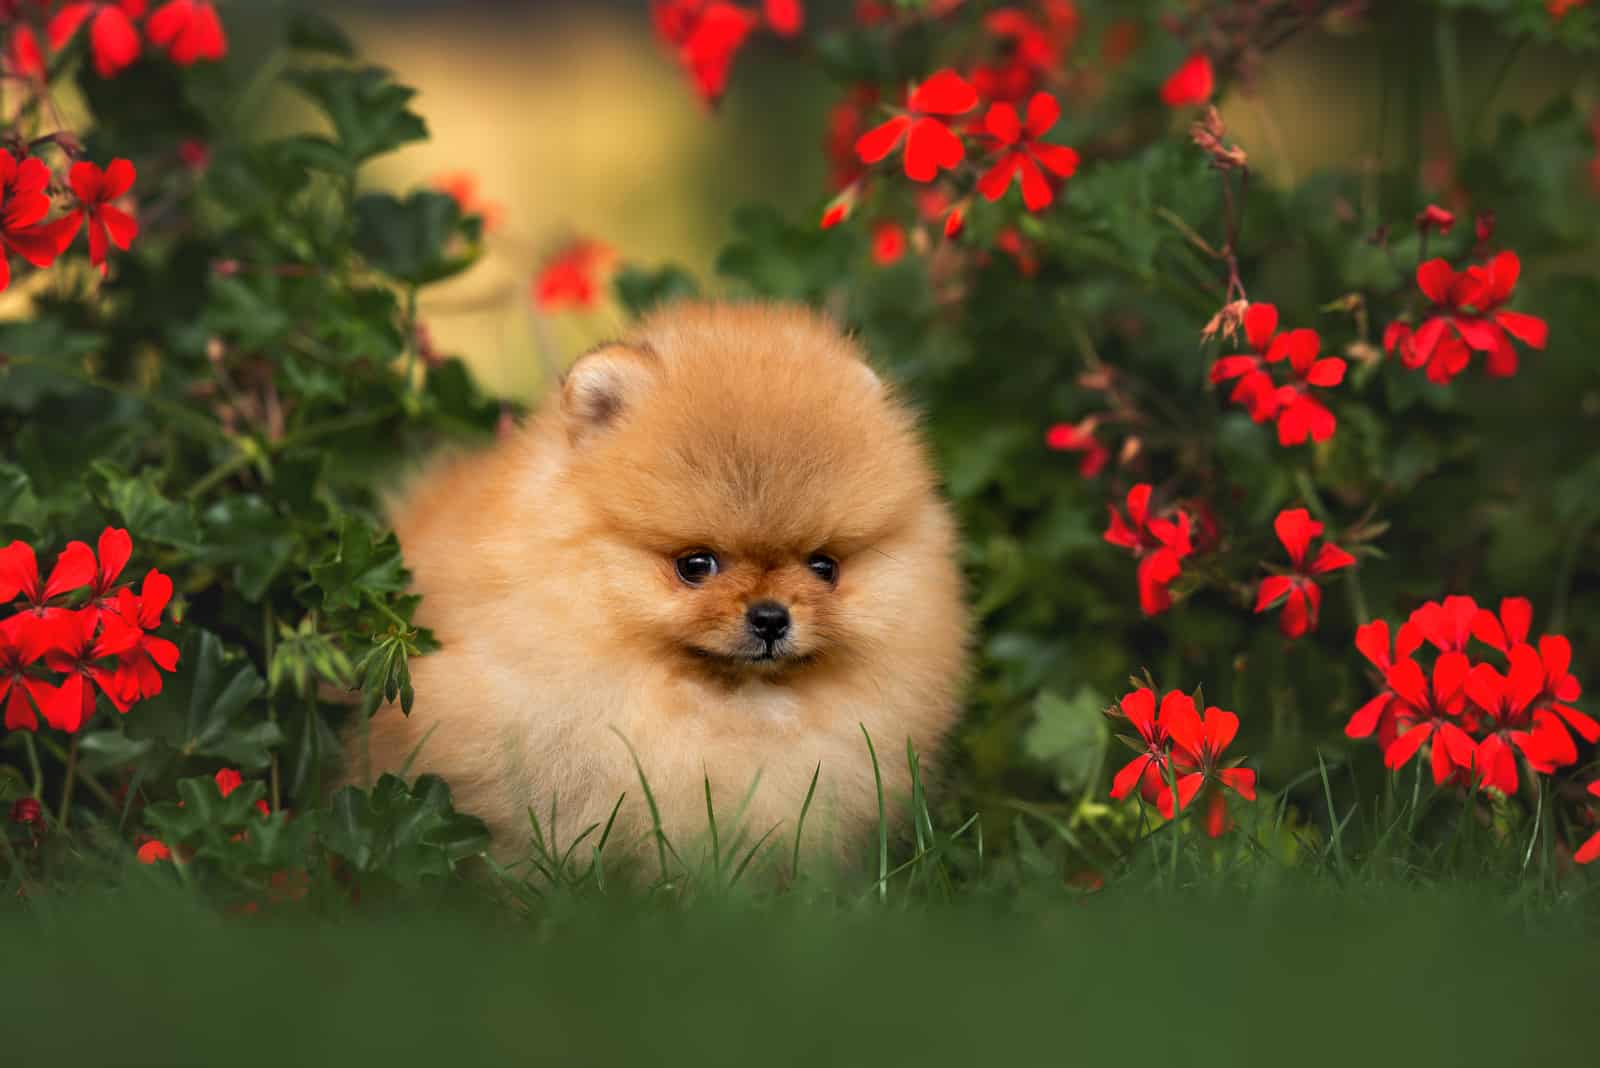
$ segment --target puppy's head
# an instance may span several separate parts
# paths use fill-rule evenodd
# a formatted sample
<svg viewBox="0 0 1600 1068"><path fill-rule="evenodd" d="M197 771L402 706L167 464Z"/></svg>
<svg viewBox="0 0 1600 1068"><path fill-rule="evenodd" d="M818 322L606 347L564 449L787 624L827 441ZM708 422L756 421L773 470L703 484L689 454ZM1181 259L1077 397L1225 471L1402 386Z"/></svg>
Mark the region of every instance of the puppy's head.
<svg viewBox="0 0 1600 1068"><path fill-rule="evenodd" d="M811 312L767 306L679 305L646 322L635 339L604 347L578 360L563 385L562 418L570 451L568 475L592 519L583 558L599 583L605 627L621 641L644 643L699 669L722 673L780 676L852 651L878 655L897 627L915 627L917 592L930 544L947 554L943 517L913 421L838 329ZM940 527L930 543L925 526Z"/></svg>

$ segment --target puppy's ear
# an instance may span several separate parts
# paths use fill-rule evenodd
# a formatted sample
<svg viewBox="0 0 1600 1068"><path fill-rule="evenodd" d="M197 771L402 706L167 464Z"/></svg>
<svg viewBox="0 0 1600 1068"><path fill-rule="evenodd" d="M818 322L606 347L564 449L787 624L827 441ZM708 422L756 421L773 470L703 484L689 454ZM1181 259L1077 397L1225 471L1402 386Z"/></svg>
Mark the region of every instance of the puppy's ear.
<svg viewBox="0 0 1600 1068"><path fill-rule="evenodd" d="M562 409L570 440L575 444L609 428L628 410L637 404L654 384L659 368L659 358L646 346L609 343L580 357L567 372L563 382Z"/></svg>

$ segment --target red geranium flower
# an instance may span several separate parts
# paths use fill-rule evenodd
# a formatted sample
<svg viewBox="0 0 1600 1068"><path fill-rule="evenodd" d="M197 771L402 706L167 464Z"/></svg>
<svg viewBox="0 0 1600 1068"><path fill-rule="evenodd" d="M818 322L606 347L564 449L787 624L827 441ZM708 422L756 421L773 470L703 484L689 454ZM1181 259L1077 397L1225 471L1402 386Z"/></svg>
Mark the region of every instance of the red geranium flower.
<svg viewBox="0 0 1600 1068"><path fill-rule="evenodd" d="M1205 103L1211 98L1215 90L1215 74L1211 59L1203 53L1192 54L1167 80L1161 89L1161 98L1168 107L1175 108Z"/></svg>
<svg viewBox="0 0 1600 1068"><path fill-rule="evenodd" d="M600 297L601 283L597 276L605 272L615 262L616 252L604 243L588 239L578 239L569 243L546 262L534 281L534 298L540 307L547 311L570 307L587 309L595 305Z"/></svg>
<svg viewBox="0 0 1600 1068"><path fill-rule="evenodd" d="M30 157L18 161L7 151L0 149L0 290L7 288L10 282L9 256L14 253L37 268L48 267L59 256L64 240L62 223L44 223L43 219L50 209L51 201L46 191L51 177L48 167L40 160Z"/></svg>
<svg viewBox="0 0 1600 1068"><path fill-rule="evenodd" d="M69 2L49 22L47 30L51 49L58 50L70 40L84 23L90 20L89 39L92 58L96 72L103 78L113 77L134 62L139 56L141 45L133 20L144 14L147 5L146 0L96 0L96 2Z"/></svg>
<svg viewBox="0 0 1600 1068"><path fill-rule="evenodd" d="M1435 229L1442 235L1448 234L1455 224L1455 214L1435 204L1430 204L1416 217L1416 223L1419 229L1425 232L1431 229Z"/></svg>
<svg viewBox="0 0 1600 1068"><path fill-rule="evenodd" d="M1414 625L1408 623L1400 627L1394 641L1392 657L1388 621L1376 620L1358 627L1354 644L1362 654L1378 671L1385 680L1397 661L1407 661L1422 644L1423 636ZM1393 690L1386 685L1383 692L1366 703L1352 715L1345 728L1346 736L1353 738L1365 738L1378 731L1380 747L1387 748L1394 735L1394 704L1398 700Z"/></svg>
<svg viewBox="0 0 1600 1068"><path fill-rule="evenodd" d="M1484 714L1485 737L1478 743L1477 764L1481 784L1508 794L1515 793L1519 784L1515 751L1520 749L1534 771L1545 775L1578 759L1577 750L1567 730L1552 711L1532 707L1542 688L1545 676L1538 656L1530 646L1520 644L1511 650L1509 671L1503 675L1489 663L1473 666L1466 681L1467 696Z"/></svg>
<svg viewBox="0 0 1600 1068"><path fill-rule="evenodd" d="M953 169L965 159L965 149L960 139L938 116L956 116L970 111L977 103L977 93L971 84L954 71L946 69L937 72L910 93L908 100L909 113L898 115L861 136L856 143L856 153L864 163L874 164L884 159L904 141L904 171L913 181L926 182L934 180L941 169Z"/></svg>
<svg viewBox="0 0 1600 1068"><path fill-rule="evenodd" d="M181 66L187 66L201 60L218 61L227 55L227 40L217 12L209 0L170 0L152 13L147 25L147 32L151 43L166 50L171 61Z"/></svg>
<svg viewBox="0 0 1600 1068"><path fill-rule="evenodd" d="M63 615L57 628L59 640L45 658L51 669L66 674L51 705L43 710L50 727L74 734L92 717L96 702L96 689L103 693L121 713L126 713L139 698L137 680L120 666L113 668L105 665L105 661L128 653L138 645L141 633L114 613L99 613L90 608Z"/></svg>
<svg viewBox="0 0 1600 1068"><path fill-rule="evenodd" d="M215 782L222 797L226 798L242 785L244 780L240 772L230 768L222 768L215 774ZM264 816L270 816L270 808L265 800L258 800L255 807Z"/></svg>
<svg viewBox="0 0 1600 1068"><path fill-rule="evenodd" d="M48 649L48 643L37 620L26 614L21 614L0 621L0 706L4 712L4 727L9 730L37 730L37 715L56 700L56 687L28 670L38 663Z"/></svg>
<svg viewBox="0 0 1600 1068"><path fill-rule="evenodd" d="M112 161L103 171L95 164L83 160L74 164L69 173L69 181L80 207L72 216L87 218L91 263L105 271L109 244L125 252L139 232L135 218L112 203L127 194L136 178L136 170L128 160L119 158Z"/></svg>
<svg viewBox="0 0 1600 1068"><path fill-rule="evenodd" d="M0 551L0 602L7 602L21 594L38 616L47 616L63 610L47 606L47 602L61 595L91 584L95 579L98 569L93 550L82 541L71 541L58 557L47 579L41 586L36 557L31 546L21 541L14 541Z"/></svg>
<svg viewBox="0 0 1600 1068"><path fill-rule="evenodd" d="M1571 649L1569 639L1559 635L1547 635L1540 638L1537 647L1537 653L1542 671L1542 687L1534 702L1536 708L1550 708L1588 743L1600 742L1600 722L1571 706L1582 694L1580 682L1570 673Z"/></svg>
<svg viewBox="0 0 1600 1068"><path fill-rule="evenodd" d="M1213 384L1237 379L1229 400L1246 407L1254 421L1260 423L1272 418L1278 409L1278 392L1272 376L1265 368L1265 357L1274 344L1279 317L1275 305L1268 303L1253 303L1244 311L1243 322L1247 340L1254 353L1223 356L1214 363L1209 376Z"/></svg>
<svg viewBox="0 0 1600 1068"><path fill-rule="evenodd" d="M1335 357L1319 357L1320 338L1315 331L1302 328L1278 336L1265 355L1268 364L1288 358L1293 378L1290 383L1278 387L1275 403L1279 443L1285 446L1299 445L1307 441L1322 442L1331 437L1336 428L1336 419L1330 410L1310 392L1312 388L1330 388L1342 382L1346 368L1345 360Z"/></svg>
<svg viewBox="0 0 1600 1068"><path fill-rule="evenodd" d="M1586 864L1600 858L1600 831L1596 831L1574 854L1574 861L1579 864ZM1600 797L1600 779L1589 784L1588 791L1593 796Z"/></svg>
<svg viewBox="0 0 1600 1068"><path fill-rule="evenodd" d="M1084 478L1095 478L1104 468L1109 460L1109 450L1097 440L1090 428L1065 424L1056 424L1047 431L1046 446L1055 451L1082 452L1078 473Z"/></svg>
<svg viewBox="0 0 1600 1068"><path fill-rule="evenodd" d="M1269 576L1260 585L1255 610L1258 614L1283 600L1280 630L1288 638L1298 638L1316 628L1323 594L1314 577L1353 565L1356 559L1348 552L1329 542L1322 544L1315 558L1308 562L1307 553L1312 539L1322 534L1325 525L1312 519L1305 508L1281 511L1274 521L1274 529L1290 557L1292 568L1290 574Z"/></svg>
<svg viewBox="0 0 1600 1068"><path fill-rule="evenodd" d="M1425 639L1442 652L1465 652L1469 640L1475 632L1480 610L1474 599L1467 596L1456 595L1447 597L1441 602L1427 602L1412 612L1409 621Z"/></svg>
<svg viewBox="0 0 1600 1068"><path fill-rule="evenodd" d="M804 24L804 10L799 0L764 0L764 11L767 24L778 36L789 37L797 35L802 31Z"/></svg>
<svg viewBox="0 0 1600 1068"><path fill-rule="evenodd" d="M1186 709L1177 709L1166 726L1174 744L1172 762L1184 774L1176 775L1176 808L1170 787L1159 797L1158 806L1163 817L1169 819L1189 805L1204 786L1211 784L1206 810L1205 826L1209 837L1218 837L1229 828L1225 789L1251 801L1255 799L1255 771L1235 766L1220 766L1221 755L1237 734L1238 716L1215 705L1207 708L1203 719L1197 714L1191 700Z"/></svg>
<svg viewBox="0 0 1600 1068"><path fill-rule="evenodd" d="M978 180L977 189L987 200L996 201L1002 198L1016 179L1020 178L1025 206L1031 211L1040 211L1054 200L1054 192L1041 167L1062 179L1071 178L1080 163L1078 153L1069 147L1043 143L1038 140L1056 124L1060 114L1060 105L1052 95L1042 92L1033 96L1028 105L1026 123L1021 121L1015 108L1009 103L994 103L985 116L985 131L996 143L997 159Z"/></svg>
<svg viewBox="0 0 1600 1068"><path fill-rule="evenodd" d="M866 171L855 150L855 145L864 130L868 113L878 105L879 89L871 84L855 86L829 110L823 147L829 164L831 188L839 190L852 186Z"/></svg>
<svg viewBox="0 0 1600 1068"><path fill-rule="evenodd" d="M1140 688L1123 697L1119 703L1120 713L1136 728L1144 751L1118 771L1114 777L1110 796L1117 800L1125 799L1137 786L1148 799L1156 800L1165 788L1165 773L1172 740L1171 729L1174 719L1195 715L1193 699L1177 691L1170 691L1161 700L1158 714L1155 694L1150 688Z"/></svg>
<svg viewBox="0 0 1600 1068"><path fill-rule="evenodd" d="M5 65L15 77L41 84L48 78L48 65L37 35L31 26L24 24L12 28L5 50Z"/></svg>
<svg viewBox="0 0 1600 1068"><path fill-rule="evenodd" d="M150 698L160 693L163 686L162 671L169 672L176 670L180 655L178 647L172 641L147 633L161 626L163 613L172 596L173 584L169 577L152 568L146 575L138 595L126 588L118 591L117 612L122 622L136 629L137 638L130 648L120 655L120 669L126 689L140 698Z"/></svg>
<svg viewBox="0 0 1600 1068"><path fill-rule="evenodd" d="M714 106L726 90L728 75L736 55L759 22L755 14L725 0L656 0L651 9L657 33L675 49L680 63L689 73L703 101Z"/></svg>
<svg viewBox="0 0 1600 1068"><path fill-rule="evenodd" d="M164 860L170 860L172 856L170 849L163 843L158 840L150 839L141 844L137 850L137 858L139 863L149 865Z"/></svg>
<svg viewBox="0 0 1600 1068"><path fill-rule="evenodd" d="M1385 765L1392 770L1402 767L1432 738L1431 762L1435 784L1442 785L1458 771L1468 771L1474 766L1477 745L1459 724L1465 702L1464 685L1469 672L1468 658L1460 652L1447 652L1440 655L1434 665L1431 681L1413 660L1404 660L1395 664L1386 675L1386 681L1396 696L1393 709L1397 736L1384 750Z"/></svg>
<svg viewBox="0 0 1600 1068"><path fill-rule="evenodd" d="M879 266L892 265L903 257L906 247L905 232L897 222L885 220L874 225L871 250L872 260Z"/></svg>
<svg viewBox="0 0 1600 1068"><path fill-rule="evenodd" d="M1113 506L1110 510L1110 524L1103 537L1107 542L1130 550L1139 562L1137 577L1141 609L1148 616L1166 611L1172 605L1168 586L1181 574L1181 561L1192 553L1191 520L1186 512L1178 511L1168 516L1151 516L1149 508L1152 487L1148 484L1138 484L1128 493L1126 502L1128 517L1126 521Z"/></svg>
<svg viewBox="0 0 1600 1068"><path fill-rule="evenodd" d="M1430 380L1448 382L1456 365L1464 366L1459 352L1447 350L1443 358L1435 359L1435 352L1452 334L1472 350L1486 354L1485 370L1492 376L1505 377L1516 373L1518 358L1509 338L1514 338L1534 348L1543 350L1549 337L1545 320L1501 307L1512 297L1520 272L1520 260L1514 251L1501 252L1483 266L1472 266L1457 274L1444 259L1428 260L1417 269L1418 288L1435 303L1434 314L1410 337L1411 355L1407 366L1427 365Z"/></svg>

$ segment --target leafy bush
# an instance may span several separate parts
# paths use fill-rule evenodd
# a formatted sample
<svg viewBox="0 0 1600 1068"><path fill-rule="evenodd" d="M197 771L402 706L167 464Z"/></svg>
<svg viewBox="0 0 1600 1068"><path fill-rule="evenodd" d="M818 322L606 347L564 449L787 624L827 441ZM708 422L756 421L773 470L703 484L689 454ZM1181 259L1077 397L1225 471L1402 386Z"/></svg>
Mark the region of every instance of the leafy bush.
<svg viewBox="0 0 1600 1068"><path fill-rule="evenodd" d="M806 45L843 88L826 140L836 186L816 222L745 208L718 263L719 294L807 300L847 322L923 408L965 527L972 597L983 635L968 722L940 797L914 799L912 859L892 870L881 838L876 894L897 878L948 891L954 878L1092 884L1120 869L1243 871L1285 862L1343 873L1538 872L1537 891L1570 887L1568 860L1600 851L1584 791L1600 726L1578 709L1579 678L1600 649L1595 384L1600 123L1564 90L1531 115L1499 114L1495 101L1520 49L1593 56L1600 15L1585 3L1245 0L1212 3L898 0L849 6L654 0L655 24L709 102L738 85L737 54L759 32ZM433 778L328 794L342 727L392 701L410 710L409 660L432 649L374 491L395 467L446 441L488 440L511 407L482 396L462 362L436 354L417 318L418 292L471 266L484 235L467 193L366 191L364 164L427 133L389 73L361 65L337 28L309 9L196 3L84 5L24 0L2 5L16 110L3 166L9 287L29 305L0 332L0 632L6 849L13 883L37 887L100 856L137 856L242 907L444 883L485 839ZM1334 30L1360 34L1408 128L1364 160L1295 181L1264 179L1210 102L1291 40ZM547 310L596 300L611 251L580 241L548 265L534 291ZM514 890L531 904L556 888L603 888L603 866L543 838ZM621 265L613 289L631 311L711 287L672 266ZM291 98L310 132L266 133ZM1478 50L1505 60L1484 79L1463 58ZM1117 732L1135 739L1131 763L1115 758Z"/></svg>

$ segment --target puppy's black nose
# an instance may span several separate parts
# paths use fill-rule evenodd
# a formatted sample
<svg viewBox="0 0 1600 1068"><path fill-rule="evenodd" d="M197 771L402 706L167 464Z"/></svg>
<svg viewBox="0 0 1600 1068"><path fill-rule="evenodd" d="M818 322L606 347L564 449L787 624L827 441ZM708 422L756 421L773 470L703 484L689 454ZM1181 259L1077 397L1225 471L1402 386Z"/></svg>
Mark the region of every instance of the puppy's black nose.
<svg viewBox="0 0 1600 1068"><path fill-rule="evenodd" d="M783 638L790 630L791 618L788 609L777 601L763 600L750 605L747 611L747 623L752 632L765 642L774 643Z"/></svg>

